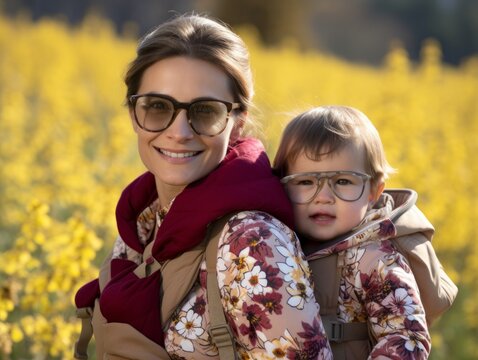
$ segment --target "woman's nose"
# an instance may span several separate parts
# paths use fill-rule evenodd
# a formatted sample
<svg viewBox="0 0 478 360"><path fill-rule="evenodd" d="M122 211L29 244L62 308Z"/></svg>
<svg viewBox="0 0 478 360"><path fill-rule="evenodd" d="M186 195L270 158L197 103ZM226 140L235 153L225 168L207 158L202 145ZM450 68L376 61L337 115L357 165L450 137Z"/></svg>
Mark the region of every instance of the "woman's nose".
<svg viewBox="0 0 478 360"><path fill-rule="evenodd" d="M187 111L183 109L180 109L177 114L170 126L164 130L165 135L178 141L185 140L193 138L195 134L188 121L187 116Z"/></svg>

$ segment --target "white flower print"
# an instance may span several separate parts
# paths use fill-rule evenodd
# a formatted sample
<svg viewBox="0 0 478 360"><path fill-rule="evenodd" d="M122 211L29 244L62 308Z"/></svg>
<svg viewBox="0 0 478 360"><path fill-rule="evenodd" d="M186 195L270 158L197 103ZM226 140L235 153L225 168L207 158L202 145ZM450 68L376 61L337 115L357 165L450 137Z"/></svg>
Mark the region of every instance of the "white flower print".
<svg viewBox="0 0 478 360"><path fill-rule="evenodd" d="M418 341L418 339L409 338L406 342L405 345L405 347L408 351L413 352L414 352L416 347L422 352L424 352L426 350L422 342Z"/></svg>
<svg viewBox="0 0 478 360"><path fill-rule="evenodd" d="M235 311L240 311L242 308L244 302L247 298L247 290L239 286L234 287L224 288L221 291L223 298L227 300L226 305L227 312L232 313Z"/></svg>
<svg viewBox="0 0 478 360"><path fill-rule="evenodd" d="M220 256L217 260L217 266L216 264L217 270L218 283L220 287L224 286L224 282L226 277L227 271L228 269L227 268L225 259L221 257ZM227 252L229 249L229 245L227 245Z"/></svg>
<svg viewBox="0 0 478 360"><path fill-rule="evenodd" d="M300 310L304 308L305 303L312 295L312 291L311 287L306 284L300 282L294 283L287 287L287 291L291 296L287 302L287 304Z"/></svg>
<svg viewBox="0 0 478 360"><path fill-rule="evenodd" d="M286 248L278 245L277 249L285 258L285 263L281 262L278 262L277 265L282 273L285 274L284 280L288 282L298 282L303 281L305 275L296 257L293 253Z"/></svg>
<svg viewBox="0 0 478 360"><path fill-rule="evenodd" d="M257 260L249 255L250 249L249 247L244 248L237 257L233 252L229 252L229 246L227 246L227 252L223 250L223 258L218 258L218 264L221 268L218 277L218 282L220 287L224 286L227 281L229 286L232 288L237 287L244 278L244 274L252 269ZM229 268L224 270L221 269L228 266L225 264L229 264Z"/></svg>
<svg viewBox="0 0 478 360"><path fill-rule="evenodd" d="M182 339L179 344L182 350L186 352L194 352L194 346L191 340L186 339Z"/></svg>
<svg viewBox="0 0 478 360"><path fill-rule="evenodd" d="M267 356L271 358L272 359L286 359L287 357L287 350L288 348L294 346L290 342L283 337L279 338L281 339L272 339L271 341L267 341L263 344L267 352Z"/></svg>
<svg viewBox="0 0 478 360"><path fill-rule="evenodd" d="M256 295L261 294L268 292L267 285L267 281L265 272L261 271L260 266L256 265L252 270L244 274L244 278L241 282L241 286L247 289L247 293Z"/></svg>
<svg viewBox="0 0 478 360"><path fill-rule="evenodd" d="M220 250L220 256L218 259L218 267L220 263L220 261L226 262L230 261L230 254L231 256L230 250L230 246L229 244L225 244ZM220 269L222 270L226 270L226 268L224 264L224 269Z"/></svg>
<svg viewBox="0 0 478 360"><path fill-rule="evenodd" d="M407 291L403 288L395 289L395 292L388 295L383 301L383 305L388 308L389 308L391 313L405 315L409 315L413 313L415 308L413 299L408 295Z"/></svg>
<svg viewBox="0 0 478 360"><path fill-rule="evenodd" d="M236 266L238 270L243 272L246 270L250 270L257 260L253 257L249 255L250 249L251 248L247 247L241 251L237 257L234 257L232 253L230 253L231 255L231 259L234 263Z"/></svg>
<svg viewBox="0 0 478 360"><path fill-rule="evenodd" d="M204 329L201 328L202 318L199 314L195 313L192 309L189 309L185 316L181 317L175 327L179 334L185 338L193 340L197 338L204 333Z"/></svg>

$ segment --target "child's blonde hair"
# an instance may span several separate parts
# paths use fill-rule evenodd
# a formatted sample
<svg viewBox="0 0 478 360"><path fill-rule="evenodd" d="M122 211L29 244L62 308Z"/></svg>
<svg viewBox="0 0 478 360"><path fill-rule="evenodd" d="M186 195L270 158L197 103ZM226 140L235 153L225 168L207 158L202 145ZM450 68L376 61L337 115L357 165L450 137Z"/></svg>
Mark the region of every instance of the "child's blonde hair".
<svg viewBox="0 0 478 360"><path fill-rule="evenodd" d="M289 122L284 131L275 157L273 166L277 175L281 177L288 175L290 165L303 153L312 160L317 161L323 156L337 152L351 144L356 145L358 149L363 149L365 154L365 170L372 178L372 183L377 184L381 181L385 181L391 173L395 172L386 159L382 143L378 131L364 113L352 107L335 105L317 107L298 115Z"/></svg>

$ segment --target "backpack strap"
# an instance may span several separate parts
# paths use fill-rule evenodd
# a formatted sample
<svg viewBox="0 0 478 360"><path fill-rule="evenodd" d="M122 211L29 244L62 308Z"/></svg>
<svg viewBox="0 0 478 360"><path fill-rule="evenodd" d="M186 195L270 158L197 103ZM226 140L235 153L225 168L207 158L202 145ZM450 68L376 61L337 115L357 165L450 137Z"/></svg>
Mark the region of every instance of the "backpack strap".
<svg viewBox="0 0 478 360"><path fill-rule="evenodd" d="M337 309L340 287L340 281L345 264L344 251L337 254L332 254L326 257L309 261L316 286L320 286L319 291L327 292L327 289L334 289L327 295L318 295L321 299L321 318L328 337L329 341L337 343L358 340L369 340L369 335L367 323L358 322L346 323L338 320L337 315ZM323 268L314 268L314 262L322 262ZM326 266L329 270L326 272Z"/></svg>
<svg viewBox="0 0 478 360"><path fill-rule="evenodd" d="M93 330L91 321L92 319L93 309L90 307L86 307L84 308L80 308L76 310L77 317L81 319L81 331L78 340L75 344L74 349L74 358L81 360L87 360L88 356L87 352L88 346L93 334Z"/></svg>
<svg viewBox="0 0 478 360"><path fill-rule="evenodd" d="M224 227L227 222L235 213L224 216L212 224L208 230L208 234L209 240L206 250L207 282L207 297L209 310L210 324L209 333L219 352L219 356L221 360L232 360L236 359L235 343L233 334L228 324L224 314L217 278L216 269L218 245L221 234Z"/></svg>

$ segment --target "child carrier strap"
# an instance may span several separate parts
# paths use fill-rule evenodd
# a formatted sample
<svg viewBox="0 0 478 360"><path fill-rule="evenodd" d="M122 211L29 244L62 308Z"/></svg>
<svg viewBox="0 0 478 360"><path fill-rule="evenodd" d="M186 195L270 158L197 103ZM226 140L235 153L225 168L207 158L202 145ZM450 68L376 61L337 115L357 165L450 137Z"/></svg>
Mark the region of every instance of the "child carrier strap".
<svg viewBox="0 0 478 360"><path fill-rule="evenodd" d="M216 221L210 228L207 235L210 239L207 246L205 256L206 256L207 278L207 294L210 322L210 326L209 333L219 352L219 356L221 360L232 360L236 359L236 355L234 337L232 331L227 323L224 313L223 307L221 303L220 291L218 286L216 270L217 255L219 239L226 223L233 215L227 215Z"/></svg>
<svg viewBox="0 0 478 360"><path fill-rule="evenodd" d="M177 269L176 262L182 263L186 261L183 267L189 269L190 263L195 262L205 257L207 265L207 289L210 320L210 328L209 332L212 340L217 346L221 360L232 360L236 359L233 334L225 318L218 285L216 272L217 254L219 239L223 229L228 220L238 212L223 216L209 225L204 241L199 245L190 251L181 255L177 259L168 260L169 264L157 262L151 255L152 241L145 249L143 255L143 262L135 270L135 274L139 277L144 277L159 270L167 270L163 278L163 284L168 295L178 286L177 277L179 270L180 274L182 287L188 286L189 290L197 279L197 272L184 269ZM77 317L81 319L81 332L74 348L74 359L88 360L87 349L93 335L92 319L93 308L87 307L76 309ZM183 297L173 297L177 299L175 307L169 300L167 308L175 309ZM109 274L105 274L107 278L103 277L100 282L104 286L109 279ZM176 274L173 280L168 275L172 272ZM103 264L109 263L110 257ZM165 319L170 319L165 313ZM180 293L184 293L184 289L181 289ZM108 268L105 265L102 270Z"/></svg>
<svg viewBox="0 0 478 360"><path fill-rule="evenodd" d="M92 318L93 309L88 307L89 308L80 308L76 310L77 317L81 319L81 331L78 340L75 344L74 349L74 358L81 360L87 360L88 356L87 351L89 343L93 334L93 330L91 322Z"/></svg>
<svg viewBox="0 0 478 360"><path fill-rule="evenodd" d="M329 340L331 343L338 343L347 341L362 340L369 340L369 335L367 323L358 322L352 323L344 323L337 318L338 304L341 276L344 265L344 252L339 252L319 259L309 260L309 265L311 269L313 279L316 287L321 286L315 290L317 301L321 304L320 313L323 324Z"/></svg>

